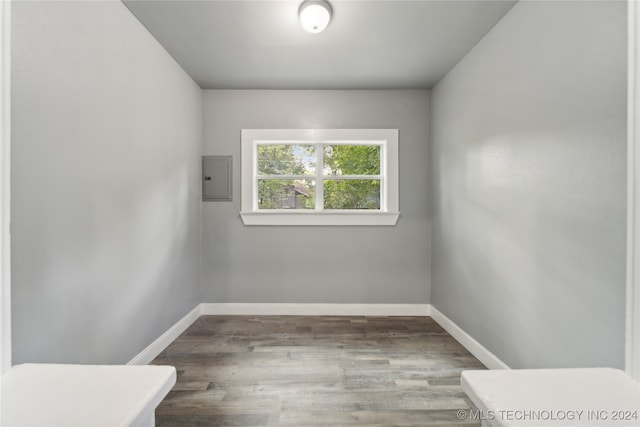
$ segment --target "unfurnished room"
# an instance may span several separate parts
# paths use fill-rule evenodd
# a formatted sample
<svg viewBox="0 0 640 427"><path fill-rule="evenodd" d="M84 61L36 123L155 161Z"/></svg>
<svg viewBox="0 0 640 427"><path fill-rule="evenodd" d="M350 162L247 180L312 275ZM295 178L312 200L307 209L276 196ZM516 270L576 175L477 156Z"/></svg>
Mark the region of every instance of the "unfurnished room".
<svg viewBox="0 0 640 427"><path fill-rule="evenodd" d="M640 114L640 5L634 0L149 0L55 1L1 0L0 9L0 426L13 426L441 426L638 426L640 421Z"/></svg>

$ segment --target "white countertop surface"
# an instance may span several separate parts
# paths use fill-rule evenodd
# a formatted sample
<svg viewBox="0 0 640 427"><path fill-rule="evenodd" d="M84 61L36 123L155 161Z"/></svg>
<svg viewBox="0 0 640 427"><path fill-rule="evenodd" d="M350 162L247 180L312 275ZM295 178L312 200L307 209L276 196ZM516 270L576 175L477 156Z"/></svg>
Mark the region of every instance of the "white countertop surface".
<svg viewBox="0 0 640 427"><path fill-rule="evenodd" d="M463 371L461 378L462 388L478 408L486 421L493 426L531 426L535 425L554 426L640 426L640 384L622 371L610 368L579 368L575 369L531 369L472 371Z"/></svg>
<svg viewBox="0 0 640 427"><path fill-rule="evenodd" d="M134 366L38 364L24 364L13 367L1 377L0 400L0 423L3 427L16 426L63 426L67 427L78 426L137 426L145 422L176 382L176 368L169 366Z"/></svg>

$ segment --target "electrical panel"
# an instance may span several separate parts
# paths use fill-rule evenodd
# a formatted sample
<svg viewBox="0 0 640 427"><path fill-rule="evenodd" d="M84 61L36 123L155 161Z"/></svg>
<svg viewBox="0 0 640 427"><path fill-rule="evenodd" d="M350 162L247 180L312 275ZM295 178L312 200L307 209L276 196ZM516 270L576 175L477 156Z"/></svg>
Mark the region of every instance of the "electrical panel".
<svg viewBox="0 0 640 427"><path fill-rule="evenodd" d="M202 161L202 189L203 201L232 201L232 156L203 156Z"/></svg>

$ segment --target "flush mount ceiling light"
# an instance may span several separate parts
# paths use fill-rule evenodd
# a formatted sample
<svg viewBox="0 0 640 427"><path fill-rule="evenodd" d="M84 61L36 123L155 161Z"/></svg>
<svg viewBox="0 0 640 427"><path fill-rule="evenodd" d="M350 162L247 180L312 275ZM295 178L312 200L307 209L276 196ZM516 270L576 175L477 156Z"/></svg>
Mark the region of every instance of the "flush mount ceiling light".
<svg viewBox="0 0 640 427"><path fill-rule="evenodd" d="M332 9L329 3L324 0L306 0L300 5L299 12L299 19L304 30L310 33L320 33L326 28L330 21L332 16Z"/></svg>

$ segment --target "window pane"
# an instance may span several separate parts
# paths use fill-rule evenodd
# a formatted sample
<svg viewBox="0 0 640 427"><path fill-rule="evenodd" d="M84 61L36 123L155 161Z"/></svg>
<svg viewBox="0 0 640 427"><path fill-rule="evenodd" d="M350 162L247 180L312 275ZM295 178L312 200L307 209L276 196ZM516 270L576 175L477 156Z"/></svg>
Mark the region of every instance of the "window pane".
<svg viewBox="0 0 640 427"><path fill-rule="evenodd" d="M315 205L315 181L311 180L258 180L258 209L314 209Z"/></svg>
<svg viewBox="0 0 640 427"><path fill-rule="evenodd" d="M369 209L380 210L380 180L332 180L328 179L324 181L324 209Z"/></svg>
<svg viewBox="0 0 640 427"><path fill-rule="evenodd" d="M380 167L381 145L326 145L324 149L324 175L380 175Z"/></svg>
<svg viewBox="0 0 640 427"><path fill-rule="evenodd" d="M315 175L315 147L311 145L293 144L278 144L272 145L267 144L263 145L258 145L258 175Z"/></svg>

